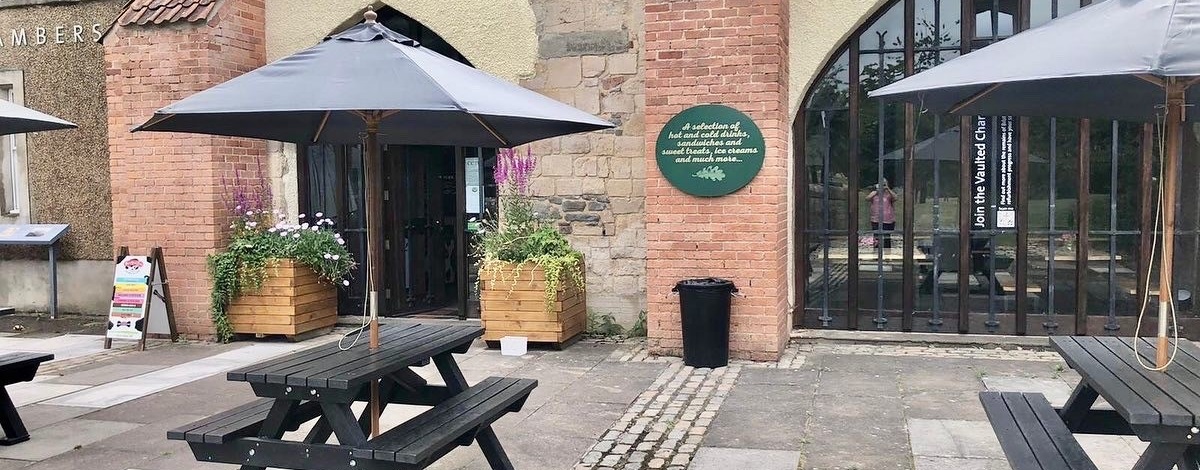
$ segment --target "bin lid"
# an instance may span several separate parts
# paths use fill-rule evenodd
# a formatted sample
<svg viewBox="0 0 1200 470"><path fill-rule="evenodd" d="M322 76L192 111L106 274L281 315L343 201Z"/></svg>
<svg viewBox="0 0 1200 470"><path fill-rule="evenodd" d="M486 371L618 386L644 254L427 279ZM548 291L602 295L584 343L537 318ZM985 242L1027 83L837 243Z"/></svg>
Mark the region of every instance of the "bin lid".
<svg viewBox="0 0 1200 470"><path fill-rule="evenodd" d="M736 292L737 290L733 282L729 280L718 278L697 278L695 279L688 279L679 281L673 290L684 289L731 289Z"/></svg>

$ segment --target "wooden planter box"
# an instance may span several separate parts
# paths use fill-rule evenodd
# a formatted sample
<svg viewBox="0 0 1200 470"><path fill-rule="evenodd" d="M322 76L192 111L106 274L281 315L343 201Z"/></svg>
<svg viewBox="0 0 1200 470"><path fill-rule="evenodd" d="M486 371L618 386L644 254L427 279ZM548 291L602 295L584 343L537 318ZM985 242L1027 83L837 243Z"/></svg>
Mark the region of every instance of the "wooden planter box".
<svg viewBox="0 0 1200 470"><path fill-rule="evenodd" d="M585 293L567 280L563 281L564 286L560 288L548 309L546 304L545 273L539 266L532 264L523 265L518 274L514 274L515 265L507 264L499 270L485 269L480 272L480 287L481 319L485 332L483 338L491 348L498 347L500 339L505 336L525 336L531 342L550 343L557 348L562 348L579 339L585 330L587 322L587 314Z"/></svg>
<svg viewBox="0 0 1200 470"><path fill-rule="evenodd" d="M268 266L266 278L261 289L243 294L230 303L226 311L235 333L262 335L285 335L291 338L317 330L333 328L337 320L337 289L331 284L320 282L317 275L309 268L292 260L279 260L275 266Z"/></svg>

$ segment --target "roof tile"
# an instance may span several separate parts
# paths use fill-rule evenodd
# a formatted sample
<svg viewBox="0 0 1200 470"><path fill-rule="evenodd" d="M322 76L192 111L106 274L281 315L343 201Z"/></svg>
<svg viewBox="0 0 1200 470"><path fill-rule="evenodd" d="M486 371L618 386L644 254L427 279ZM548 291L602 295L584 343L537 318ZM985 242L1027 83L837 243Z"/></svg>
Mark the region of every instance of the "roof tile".
<svg viewBox="0 0 1200 470"><path fill-rule="evenodd" d="M191 22L208 21L214 19L219 10L223 0L131 0L125 8L118 20L118 25L127 26L133 24L142 25L151 24L166 24L178 22Z"/></svg>

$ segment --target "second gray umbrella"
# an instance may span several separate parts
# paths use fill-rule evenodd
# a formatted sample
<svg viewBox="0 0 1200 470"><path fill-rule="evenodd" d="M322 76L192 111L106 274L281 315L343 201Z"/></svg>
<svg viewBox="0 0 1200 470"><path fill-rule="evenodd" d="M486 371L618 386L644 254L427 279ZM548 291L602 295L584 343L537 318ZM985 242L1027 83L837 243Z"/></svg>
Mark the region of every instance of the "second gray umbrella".
<svg viewBox="0 0 1200 470"><path fill-rule="evenodd" d="M75 128L76 124L19 105L0 98L0 135L16 134L41 131Z"/></svg>
<svg viewBox="0 0 1200 470"><path fill-rule="evenodd" d="M1050 116L1123 119L1147 121L1162 117L1165 129L1164 173L1160 208L1174 208L1178 187L1179 157L1182 150L1182 123L1187 120L1200 120L1200 112L1187 110L1200 103L1200 96L1188 92L1200 77L1200 0L1108 0L970 53L872 92L869 96L910 101L929 111L976 115ZM1175 210L1162 210L1162 225L1157 364L1159 371L1168 365L1168 318L1172 308L1172 271Z"/></svg>

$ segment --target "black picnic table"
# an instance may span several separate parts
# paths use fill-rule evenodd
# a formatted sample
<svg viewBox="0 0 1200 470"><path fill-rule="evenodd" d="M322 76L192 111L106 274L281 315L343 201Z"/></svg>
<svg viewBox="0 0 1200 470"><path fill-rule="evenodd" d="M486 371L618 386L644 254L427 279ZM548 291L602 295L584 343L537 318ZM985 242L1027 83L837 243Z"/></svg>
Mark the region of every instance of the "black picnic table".
<svg viewBox="0 0 1200 470"><path fill-rule="evenodd" d="M1118 337L1056 336L1050 339L1051 345L1080 376L1080 381L1062 408L1052 408L1041 393L1003 392L980 392L980 398L1001 446L1014 470L1096 470L1096 466L1075 439L1074 434L1124 435L1135 436L1149 445L1133 468L1137 470L1200 470L1200 348L1187 341L1181 341L1174 362L1164 371L1148 370L1155 362L1156 347L1150 340ZM1113 409L1093 408L1101 396Z"/></svg>
<svg viewBox="0 0 1200 470"><path fill-rule="evenodd" d="M382 327L378 350L369 350L364 338L346 351L337 341L229 372L228 380L249 382L259 400L169 432L170 439L187 441L199 461L241 464L243 469L284 468L303 470L347 470L424 468L456 447L477 442L493 469L513 468L490 425L505 413L519 411L537 382L529 379L491 377L469 387L452 354L464 354L483 331L479 326L406 322ZM380 380L381 411L388 404L425 405L433 408L371 439L369 409L355 417L350 405L369 399L369 383ZM411 368L434 363L446 385L430 385ZM318 420L302 440L287 440L283 435L314 419ZM337 444L327 442L336 435Z"/></svg>
<svg viewBox="0 0 1200 470"><path fill-rule="evenodd" d="M5 437L0 440L0 445L8 446L29 440L29 435L5 387L20 382L31 381L35 377L37 370L42 362L53 360L53 354L38 352L13 352L0 354L0 428L4 430Z"/></svg>

